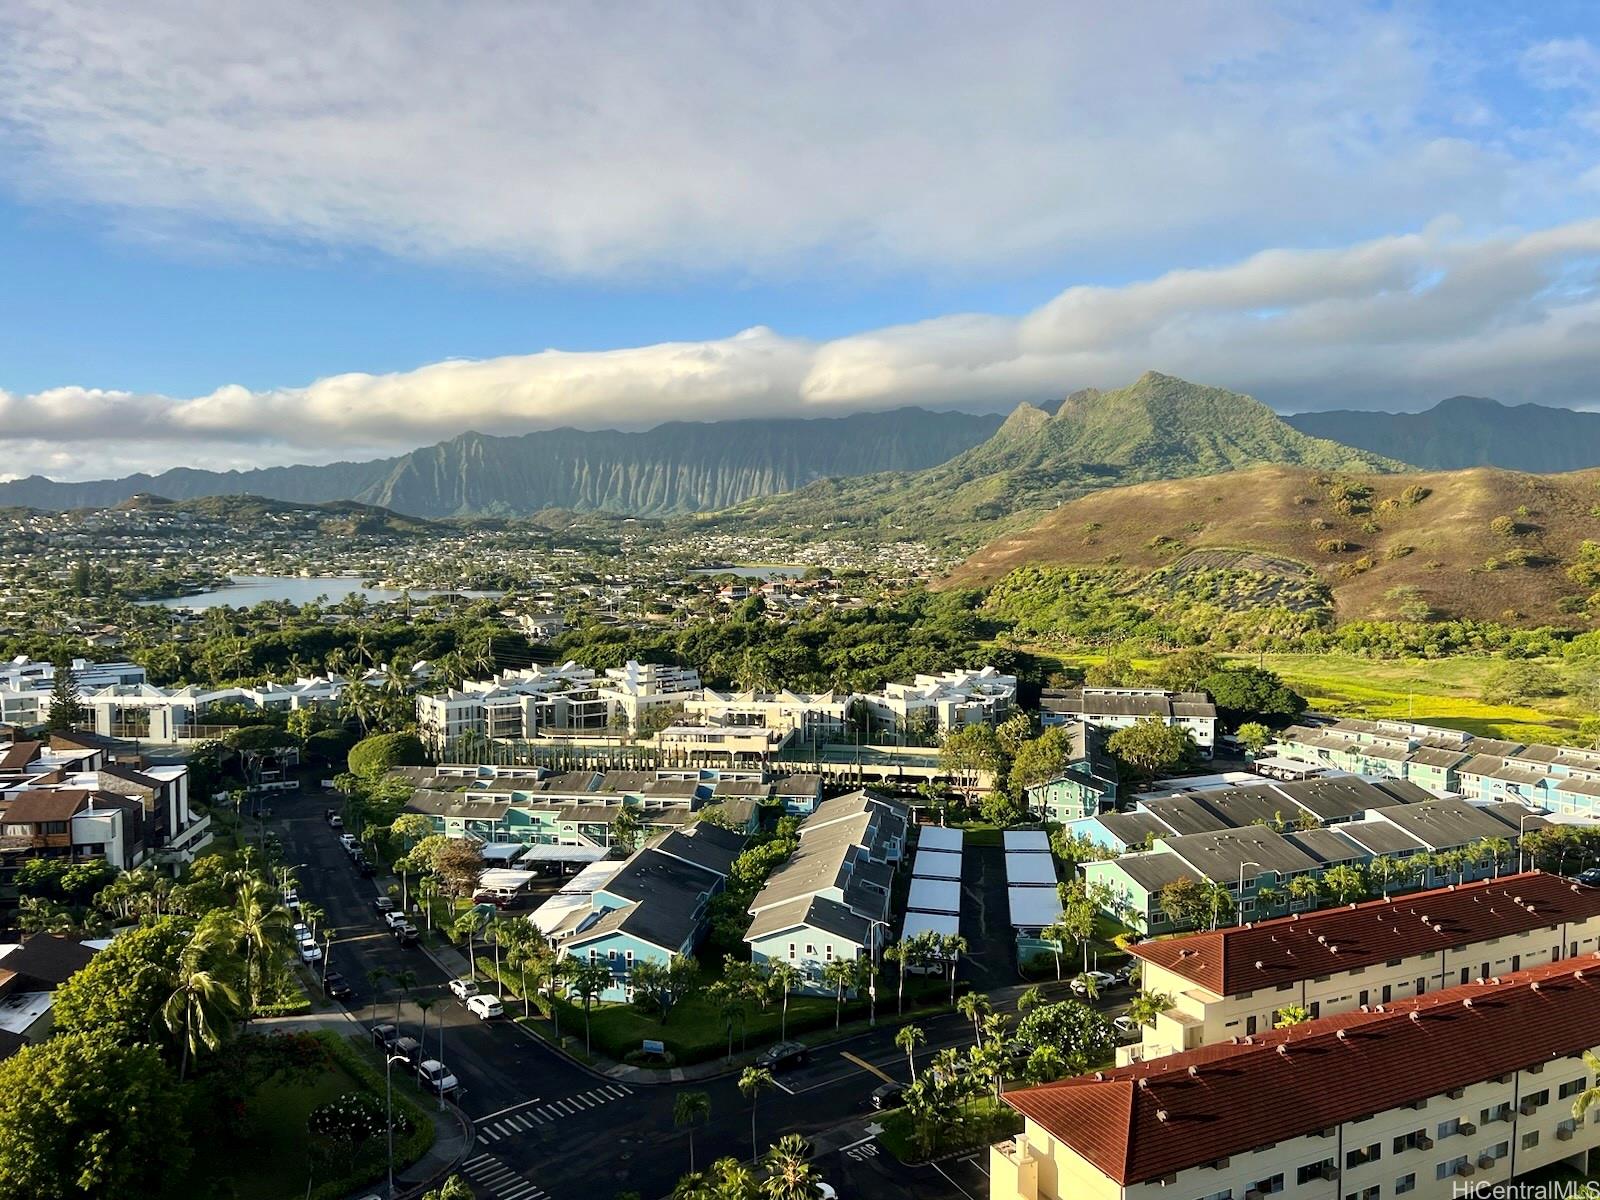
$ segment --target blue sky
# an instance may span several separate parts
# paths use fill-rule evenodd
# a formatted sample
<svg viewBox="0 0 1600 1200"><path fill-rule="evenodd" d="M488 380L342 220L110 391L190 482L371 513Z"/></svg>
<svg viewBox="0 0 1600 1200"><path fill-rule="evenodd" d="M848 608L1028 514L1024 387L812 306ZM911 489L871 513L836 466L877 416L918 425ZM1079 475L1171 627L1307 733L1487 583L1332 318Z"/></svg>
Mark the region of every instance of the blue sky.
<svg viewBox="0 0 1600 1200"><path fill-rule="evenodd" d="M1600 246L1600 22L1585 5L1349 5L1254 3L999 4L983 11L893 2L727 9L714 3L635 6L411 3L364 11L289 0L226 23L198 0L140 4L21 0L0 10L0 431L18 459L64 477L199 461L236 466L394 452L472 427L512 433L560 424L640 427L668 418L837 412L910 403L997 409L1159 369L1254 393L1282 409L1344 405L1416 409L1458 391L1581 406L1595 404ZM116 449L57 435L75 424L120 433Z"/></svg>

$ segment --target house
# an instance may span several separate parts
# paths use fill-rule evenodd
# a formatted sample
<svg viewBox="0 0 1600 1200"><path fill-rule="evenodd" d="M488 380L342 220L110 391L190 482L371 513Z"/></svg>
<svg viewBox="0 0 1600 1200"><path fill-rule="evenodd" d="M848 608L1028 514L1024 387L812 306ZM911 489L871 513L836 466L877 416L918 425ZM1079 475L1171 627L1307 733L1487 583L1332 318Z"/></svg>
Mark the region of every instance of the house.
<svg viewBox="0 0 1600 1200"><path fill-rule="evenodd" d="M914 730L920 726L932 731L945 732L978 723L1000 723L1010 714L1016 700L1017 678L991 667L976 670L958 669L936 674L917 674L911 682L892 682L879 692L866 693L858 698L865 706L872 720L879 728L894 731Z"/></svg>
<svg viewBox="0 0 1600 1200"><path fill-rule="evenodd" d="M1115 763L1104 753L1101 737L1082 721L1064 723L1071 731L1072 740L1071 761L1057 778L1025 788L1026 810L1038 819L1063 824L1115 810L1118 796L1118 778Z"/></svg>
<svg viewBox="0 0 1600 1200"><path fill-rule="evenodd" d="M634 996L630 976L637 962L650 961L665 965L676 956L691 956L705 932L709 900L724 887L731 864L745 843L745 837L708 824L700 824L686 832L673 831L631 856L623 868L592 893L590 912L563 941L562 952L570 957L609 965L614 980L600 998L630 1002Z"/></svg>
<svg viewBox="0 0 1600 1200"><path fill-rule="evenodd" d="M21 943L0 944L0 1060L27 1045L39 1042L49 1035L53 1027L51 1012L55 990L90 961L96 949L87 943L61 937L38 934Z"/></svg>
<svg viewBox="0 0 1600 1200"><path fill-rule="evenodd" d="M1563 1163L1582 1176L1588 1153L1600 1143L1600 1123L1573 1118L1570 1101L1595 1082L1582 1059L1600 1031L1600 958L1588 955L1375 1006L1002 1095L1024 1120L1024 1132L990 1148L990 1200L1138 1200L1285 1195L1300 1200L1413 1196L1428 1200L1492 1193L1514 1177Z"/></svg>
<svg viewBox="0 0 1600 1200"><path fill-rule="evenodd" d="M1148 1059L1271 1029L1278 1010L1292 1004L1318 1018L1399 999L1600 951L1600 891L1539 871L1460 885L1131 945L1130 952L1143 962L1142 985L1147 992L1173 997L1172 1007L1144 1030L1141 1044L1119 1050L1119 1060Z"/></svg>
<svg viewBox="0 0 1600 1200"><path fill-rule="evenodd" d="M21 861L31 858L101 859L122 870L130 870L145 862L144 811L140 802L106 792L69 788L36 788L0 793L0 854Z"/></svg>
<svg viewBox="0 0 1600 1200"><path fill-rule="evenodd" d="M1212 758L1216 740L1217 712L1209 694L1202 692L1169 692L1158 689L1127 687L1085 687L1072 689L1047 689L1042 693L1040 704L1043 722L1047 726L1075 721L1107 735L1149 719L1181 728L1189 733L1202 757Z"/></svg>
<svg viewBox="0 0 1600 1200"><path fill-rule="evenodd" d="M889 938L889 900L896 866L904 852L910 814L903 804L863 790L822 802L800 825L799 846L788 861L775 870L749 906L752 922L745 935L754 963L785 962L799 970L809 991L826 991L821 976L827 962L878 953Z"/></svg>

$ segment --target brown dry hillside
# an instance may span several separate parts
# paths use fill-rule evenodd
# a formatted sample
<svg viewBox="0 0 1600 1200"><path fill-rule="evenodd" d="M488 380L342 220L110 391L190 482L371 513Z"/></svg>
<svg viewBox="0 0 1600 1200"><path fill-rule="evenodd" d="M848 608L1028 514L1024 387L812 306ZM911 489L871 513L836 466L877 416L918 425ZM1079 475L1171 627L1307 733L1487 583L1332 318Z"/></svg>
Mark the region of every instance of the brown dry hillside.
<svg viewBox="0 0 1600 1200"><path fill-rule="evenodd" d="M1136 570L1192 566L1227 567L1303 578L1307 568L1332 589L1337 620L1397 616L1403 603L1422 600L1439 616L1572 623L1575 601L1562 598L1588 595L1565 572L1583 539L1600 539L1600 469L1549 476L1482 468L1450 472L1338 476L1312 470L1269 466L1217 475L1102 490L1062 505L1026 531L1003 537L974 554L947 579L946 586L981 586L1020 566L1116 566Z"/></svg>

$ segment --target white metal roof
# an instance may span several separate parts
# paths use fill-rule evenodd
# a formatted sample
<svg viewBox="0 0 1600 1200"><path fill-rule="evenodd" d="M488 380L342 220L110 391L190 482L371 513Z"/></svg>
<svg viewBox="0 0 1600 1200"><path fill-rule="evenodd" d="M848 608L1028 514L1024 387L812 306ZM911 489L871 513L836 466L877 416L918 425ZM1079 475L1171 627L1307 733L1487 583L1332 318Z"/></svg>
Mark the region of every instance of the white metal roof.
<svg viewBox="0 0 1600 1200"><path fill-rule="evenodd" d="M602 847L590 845L559 845L536 844L526 847L517 862L599 862L607 857L608 851Z"/></svg>
<svg viewBox="0 0 1600 1200"><path fill-rule="evenodd" d="M956 828L929 825L918 827L918 845L920 849L961 852L964 840L964 831Z"/></svg>
<svg viewBox="0 0 1600 1200"><path fill-rule="evenodd" d="M926 878L959 880L961 876L961 854L923 848L917 852L913 867L913 878Z"/></svg>
<svg viewBox="0 0 1600 1200"><path fill-rule="evenodd" d="M1058 882L1052 856L1026 852L1014 853L1005 854L1006 881L1011 885L1040 885L1053 887Z"/></svg>
<svg viewBox="0 0 1600 1200"><path fill-rule="evenodd" d="M1008 830L1003 833L1004 848L1008 854L1017 852L1050 853L1049 836L1042 830Z"/></svg>
<svg viewBox="0 0 1600 1200"><path fill-rule="evenodd" d="M482 858L488 862L508 863L515 860L522 854L524 847L519 843L490 843L481 846L480 851Z"/></svg>
<svg viewBox="0 0 1600 1200"><path fill-rule="evenodd" d="M961 901L960 884L956 881L922 878L913 878L907 904L907 909L938 913L959 914Z"/></svg>
<svg viewBox="0 0 1600 1200"><path fill-rule="evenodd" d="M534 871L499 868L491 868L481 872L479 876L479 887L487 889L519 889L525 886L537 876Z"/></svg>
<svg viewBox="0 0 1600 1200"><path fill-rule="evenodd" d="M1018 929L1039 929L1053 924L1062 914L1062 906L1054 887L1012 886L1007 889L1011 924Z"/></svg>
<svg viewBox="0 0 1600 1200"><path fill-rule="evenodd" d="M925 932L930 932L946 936L959 934L959 917L953 914L916 912L909 912L904 919L901 938L909 938Z"/></svg>

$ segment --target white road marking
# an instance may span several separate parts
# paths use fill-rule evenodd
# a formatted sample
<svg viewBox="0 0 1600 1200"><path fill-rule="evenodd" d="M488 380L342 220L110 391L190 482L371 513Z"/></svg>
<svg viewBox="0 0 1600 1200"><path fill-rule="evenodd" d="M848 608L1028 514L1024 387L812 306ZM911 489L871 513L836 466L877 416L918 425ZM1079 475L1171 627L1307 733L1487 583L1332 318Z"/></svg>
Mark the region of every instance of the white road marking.
<svg viewBox="0 0 1600 1200"><path fill-rule="evenodd" d="M974 1198L951 1177L943 1168L939 1163L932 1164L935 1170L940 1174L968 1200L974 1200Z"/></svg>

